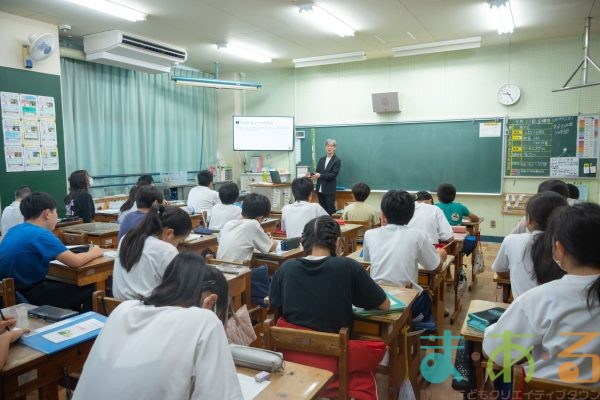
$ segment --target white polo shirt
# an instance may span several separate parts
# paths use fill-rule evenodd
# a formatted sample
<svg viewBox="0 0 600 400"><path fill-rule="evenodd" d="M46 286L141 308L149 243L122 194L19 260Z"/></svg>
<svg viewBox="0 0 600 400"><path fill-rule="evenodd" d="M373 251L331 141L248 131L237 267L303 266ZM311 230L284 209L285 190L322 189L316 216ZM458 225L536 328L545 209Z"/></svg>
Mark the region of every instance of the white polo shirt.
<svg viewBox="0 0 600 400"><path fill-rule="evenodd" d="M531 249L536 237L542 233L542 231L535 231L530 233L511 234L505 237L495 260L492 265L492 269L496 272L510 272L511 289L515 298L538 285L537 281L533 278L533 261L531 255Z"/></svg>
<svg viewBox="0 0 600 400"><path fill-rule="evenodd" d="M281 229L285 231L287 238L300 237L307 222L319 216L328 215L321 205L317 203L312 203L305 201L297 201L283 207L282 210Z"/></svg>
<svg viewBox="0 0 600 400"><path fill-rule="evenodd" d="M217 204L212 207L210 213L209 228L218 230L222 229L225 223L231 220L241 219L241 208L235 205L231 204Z"/></svg>
<svg viewBox="0 0 600 400"><path fill-rule="evenodd" d="M221 202L219 198L218 192L215 191L205 186L200 186L200 185L191 189L188 195L187 204L188 207L192 207L194 212L209 210L216 204L220 204Z"/></svg>
<svg viewBox="0 0 600 400"><path fill-rule="evenodd" d="M262 253L268 253L272 245L272 239L266 234L257 220L253 219L241 219L228 221L223 227L220 233L217 255L217 259L232 261L243 261L251 259L255 249Z"/></svg>
<svg viewBox="0 0 600 400"><path fill-rule="evenodd" d="M431 244L436 244L440 241L445 241L453 238L453 230L443 212L440 208L426 203L416 202L414 215L408 225L409 227L418 228L425 232L429 239Z"/></svg>
<svg viewBox="0 0 600 400"><path fill-rule="evenodd" d="M590 311L587 307L587 289L600 275L571 275L567 274L560 279L535 287L514 300L496 324L489 326L484 332L483 350L490 357L496 349L502 348L505 339L501 337L494 337L490 335L501 335L506 331L512 332L511 342L512 359L521 358L522 354L516 350L517 345L526 348L533 346L531 353L534 361L534 377L559 381L558 368L568 362L580 373L577 379L591 381L595 371L590 357L585 355L597 356L600 352L600 338L588 335L599 333L600 307L596 294ZM503 350L493 359L498 365L503 365ZM600 381L585 384L600 387ZM558 355L563 352L574 353L571 357L566 354ZM528 335L527 337L514 337L515 334ZM585 343L586 334L589 341Z"/></svg>
<svg viewBox="0 0 600 400"><path fill-rule="evenodd" d="M418 284L418 268L419 264L426 270L435 270L440 263L440 257L425 233L419 229L401 225L389 224L382 227L366 231L364 236L363 249L363 260L371 262L371 276L377 283L386 283L394 285L405 285L410 284L421 293L422 289Z"/></svg>
<svg viewBox="0 0 600 400"><path fill-rule="evenodd" d="M5 236L8 230L14 226L20 224L24 222L24 218L20 210L20 201L15 201L8 206L3 210L1 220L1 228L2 236Z"/></svg>

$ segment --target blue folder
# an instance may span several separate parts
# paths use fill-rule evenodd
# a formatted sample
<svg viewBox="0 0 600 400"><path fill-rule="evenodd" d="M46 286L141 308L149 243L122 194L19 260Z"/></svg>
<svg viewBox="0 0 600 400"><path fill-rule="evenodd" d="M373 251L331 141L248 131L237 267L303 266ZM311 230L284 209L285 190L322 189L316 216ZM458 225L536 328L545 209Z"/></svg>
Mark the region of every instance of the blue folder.
<svg viewBox="0 0 600 400"><path fill-rule="evenodd" d="M64 349L69 348L78 344L94 338L100 333L101 328L94 330L82 335L64 341L59 343L55 343L43 337L45 335L49 333L65 329L69 327L90 319L96 319L101 322L105 322L107 317L92 311L79 315L70 318L38 329L46 329L42 331L35 333L21 337L21 343L26 345L46 354L52 354Z"/></svg>

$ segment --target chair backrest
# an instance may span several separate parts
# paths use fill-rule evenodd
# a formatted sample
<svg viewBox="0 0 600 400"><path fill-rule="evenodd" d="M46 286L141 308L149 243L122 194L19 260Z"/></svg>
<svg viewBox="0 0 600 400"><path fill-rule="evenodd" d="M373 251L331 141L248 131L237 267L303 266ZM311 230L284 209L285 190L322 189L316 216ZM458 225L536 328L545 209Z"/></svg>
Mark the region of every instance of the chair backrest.
<svg viewBox="0 0 600 400"><path fill-rule="evenodd" d="M0 281L0 297L2 300L3 307L8 307L12 306L16 304L16 295L13 278L6 278Z"/></svg>
<svg viewBox="0 0 600 400"><path fill-rule="evenodd" d="M92 296L93 296L93 301L92 305L95 312L108 316L122 301L111 297L106 297L104 291L95 291Z"/></svg>
<svg viewBox="0 0 600 400"><path fill-rule="evenodd" d="M89 243L88 240L88 234L84 232L78 233L73 233L63 232L62 235L62 240L65 245L85 245Z"/></svg>
<svg viewBox="0 0 600 400"><path fill-rule="evenodd" d="M274 351L289 350L338 357L339 361L339 399L348 399L348 381L349 377L348 368L348 346L349 332L348 328L341 328L338 334L319 332L318 331L294 329L272 326L272 319L267 319L264 323L263 331L265 340L265 347Z"/></svg>
<svg viewBox="0 0 600 400"><path fill-rule="evenodd" d="M594 387L538 378L532 378L528 383L524 379L525 376L524 369L520 364L513 366L513 384L512 395L514 400L531 400L543 398L550 400L554 399L559 400L591 399L600 398L600 387Z"/></svg>

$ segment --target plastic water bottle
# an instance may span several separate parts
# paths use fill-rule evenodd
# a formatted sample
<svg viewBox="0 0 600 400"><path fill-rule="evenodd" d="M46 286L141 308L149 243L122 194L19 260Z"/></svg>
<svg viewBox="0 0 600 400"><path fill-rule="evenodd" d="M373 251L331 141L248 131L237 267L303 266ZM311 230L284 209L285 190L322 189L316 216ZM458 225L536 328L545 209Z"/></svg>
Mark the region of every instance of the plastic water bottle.
<svg viewBox="0 0 600 400"><path fill-rule="evenodd" d="M264 169L262 178L263 182L268 182L268 174L266 170L265 171Z"/></svg>

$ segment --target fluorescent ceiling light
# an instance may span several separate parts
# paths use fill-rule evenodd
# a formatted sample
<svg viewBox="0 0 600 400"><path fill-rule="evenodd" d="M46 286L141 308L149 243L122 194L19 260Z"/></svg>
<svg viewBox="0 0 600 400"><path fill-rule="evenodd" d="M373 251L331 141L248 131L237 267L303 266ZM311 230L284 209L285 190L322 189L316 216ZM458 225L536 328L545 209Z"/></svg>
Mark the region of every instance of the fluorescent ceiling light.
<svg viewBox="0 0 600 400"><path fill-rule="evenodd" d="M250 82L234 81L214 79L202 78L184 77L172 76L171 78L177 85L203 87L219 89L251 90L257 91L262 86L260 83Z"/></svg>
<svg viewBox="0 0 600 400"><path fill-rule="evenodd" d="M273 60L271 57L260 53L253 50L229 43L225 43L221 44L217 44L217 48L230 54L236 56L260 63L269 63Z"/></svg>
<svg viewBox="0 0 600 400"><path fill-rule="evenodd" d="M425 54L467 49L477 48L481 47L481 37L471 37L471 38L434 42L392 48L393 56L398 57Z"/></svg>
<svg viewBox="0 0 600 400"><path fill-rule="evenodd" d="M293 63L295 64L295 68L309 67L313 66L334 64L366 60L366 53L362 51L358 52L346 53L339 54L320 56L303 58L293 59Z"/></svg>
<svg viewBox="0 0 600 400"><path fill-rule="evenodd" d="M299 12L300 14L309 18L324 29L331 31L342 37L354 36L355 30L335 16L314 3L310 2L298 5Z"/></svg>
<svg viewBox="0 0 600 400"><path fill-rule="evenodd" d="M142 21L146 20L147 14L144 13L114 2L106 0L66 0L68 1L83 6L114 16L134 22Z"/></svg>
<svg viewBox="0 0 600 400"><path fill-rule="evenodd" d="M490 7L496 18L497 30L499 34L512 33L515 27L511 8L509 0L488 0Z"/></svg>

